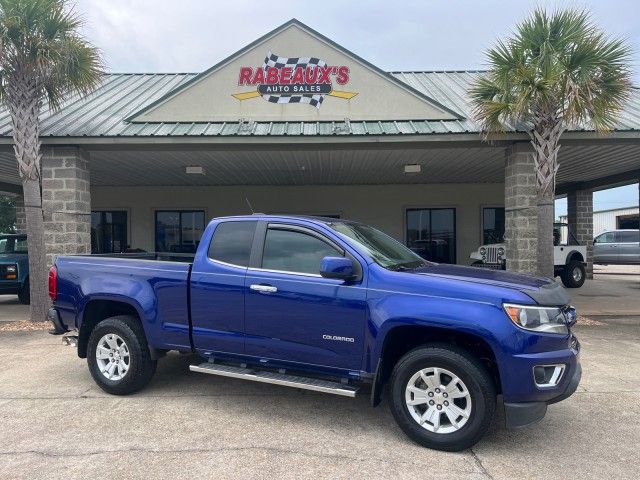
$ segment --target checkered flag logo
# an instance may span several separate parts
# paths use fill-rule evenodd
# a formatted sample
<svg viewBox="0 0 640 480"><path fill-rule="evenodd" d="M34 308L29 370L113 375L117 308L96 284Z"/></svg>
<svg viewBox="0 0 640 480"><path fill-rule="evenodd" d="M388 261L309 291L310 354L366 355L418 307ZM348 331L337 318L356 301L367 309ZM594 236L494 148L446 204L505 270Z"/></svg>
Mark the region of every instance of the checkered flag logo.
<svg viewBox="0 0 640 480"><path fill-rule="evenodd" d="M320 59L313 57L282 57L269 52L265 58L262 68L266 71L267 67L274 67L279 69L285 67L291 67L293 71L298 67L305 69L308 67L319 68L326 67L326 62ZM261 96L269 102L282 104L293 103L305 103L320 108L324 98L324 94L284 94L274 95L266 94Z"/></svg>

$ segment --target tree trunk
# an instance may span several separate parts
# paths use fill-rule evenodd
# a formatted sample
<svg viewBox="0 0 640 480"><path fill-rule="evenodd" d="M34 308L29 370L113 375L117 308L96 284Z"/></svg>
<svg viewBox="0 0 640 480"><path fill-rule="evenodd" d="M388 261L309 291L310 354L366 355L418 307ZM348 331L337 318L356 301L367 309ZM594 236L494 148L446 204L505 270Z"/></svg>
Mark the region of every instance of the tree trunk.
<svg viewBox="0 0 640 480"><path fill-rule="evenodd" d="M554 278L554 251L553 240L554 202L556 175L558 168L557 156L560 147L559 140L564 128L564 124L557 114L552 112L538 112L534 118L534 129L530 132L531 140L535 153L534 157L536 167L538 194L538 234L537 257L537 269L539 274L550 278Z"/></svg>
<svg viewBox="0 0 640 480"><path fill-rule="evenodd" d="M45 321L47 311L49 307L48 288L48 274L44 241L44 224L42 212L42 206L40 184L35 180L24 180L23 188L27 225L27 233L30 285L30 321Z"/></svg>
<svg viewBox="0 0 640 480"><path fill-rule="evenodd" d="M30 301L30 321L45 321L49 302L48 296L46 255L44 240L44 224L40 183L41 159L39 135L39 115L42 102L41 91L33 75L17 69L7 77L7 102L12 119L14 147L19 173L22 180L26 219L27 240L29 263Z"/></svg>

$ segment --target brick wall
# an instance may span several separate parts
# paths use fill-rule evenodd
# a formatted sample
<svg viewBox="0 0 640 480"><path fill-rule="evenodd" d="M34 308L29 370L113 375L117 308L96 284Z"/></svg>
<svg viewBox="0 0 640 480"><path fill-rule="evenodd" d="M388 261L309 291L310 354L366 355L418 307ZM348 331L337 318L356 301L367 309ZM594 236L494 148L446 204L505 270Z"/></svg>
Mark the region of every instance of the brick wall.
<svg viewBox="0 0 640 480"><path fill-rule="evenodd" d="M90 235L91 207L88 155L81 148L67 148L58 149L52 148L44 151L42 162L42 184L43 206L45 226L45 241L48 265L52 264L56 255L69 254L86 254L91 252L91 239Z"/></svg>
<svg viewBox="0 0 640 480"><path fill-rule="evenodd" d="M577 190L567 194L567 221L579 244L587 246L587 264L586 268L587 274L587 278L593 279L593 192L590 190Z"/></svg>
<svg viewBox="0 0 640 480"><path fill-rule="evenodd" d="M534 160L528 149L528 145L515 144L507 149L505 165L505 245L507 257L507 270L518 272L536 273L537 269L537 189Z"/></svg>

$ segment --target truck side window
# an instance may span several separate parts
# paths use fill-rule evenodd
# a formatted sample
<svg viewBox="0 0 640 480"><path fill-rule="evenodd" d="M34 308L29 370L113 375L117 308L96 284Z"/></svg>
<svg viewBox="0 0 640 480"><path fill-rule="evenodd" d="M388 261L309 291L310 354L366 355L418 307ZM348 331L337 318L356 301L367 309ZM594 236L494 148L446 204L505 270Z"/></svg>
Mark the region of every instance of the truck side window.
<svg viewBox="0 0 640 480"><path fill-rule="evenodd" d="M262 268L272 270L301 273L319 274L321 259L327 256L343 256L341 253L327 243L316 237L305 233L291 230L273 229L268 229L266 235L263 255Z"/></svg>
<svg viewBox="0 0 640 480"><path fill-rule="evenodd" d="M257 222L253 221L230 221L219 224L215 229L208 253L209 258L230 264L246 267L249 265L250 254Z"/></svg>
<svg viewBox="0 0 640 480"><path fill-rule="evenodd" d="M594 243L614 243L614 232L607 232L596 237L596 242Z"/></svg>
<svg viewBox="0 0 640 480"><path fill-rule="evenodd" d="M616 232L616 241L620 243L636 243L640 241L640 235L638 230L633 231L622 231Z"/></svg>

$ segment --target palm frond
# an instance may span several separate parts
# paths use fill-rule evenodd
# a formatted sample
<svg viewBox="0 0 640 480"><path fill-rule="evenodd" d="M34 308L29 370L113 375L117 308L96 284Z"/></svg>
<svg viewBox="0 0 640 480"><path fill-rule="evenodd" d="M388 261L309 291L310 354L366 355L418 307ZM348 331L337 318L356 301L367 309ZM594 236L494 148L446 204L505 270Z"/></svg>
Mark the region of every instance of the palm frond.
<svg viewBox="0 0 640 480"><path fill-rule="evenodd" d="M101 78L102 68L99 51L80 36L78 31L83 22L66 0L0 0L0 68L4 74L0 87L0 91L4 91L4 84L19 78L33 78L38 86L40 94L52 108L57 108L66 94L73 92L85 94L93 88Z"/></svg>
<svg viewBox="0 0 640 480"><path fill-rule="evenodd" d="M604 130L615 124L615 117L627 100L631 75L629 65L632 51L622 39L609 37L594 24L587 10L568 9L549 13L542 9L536 9L530 16L520 23L511 38L497 42L487 53L489 71L484 79L479 78L469 91L474 107L474 117L489 131L503 130L508 123L529 123L534 127L537 112L544 112L567 124L590 123L596 130ZM497 104L501 105L500 114L496 114ZM487 95L489 83L491 95Z"/></svg>

